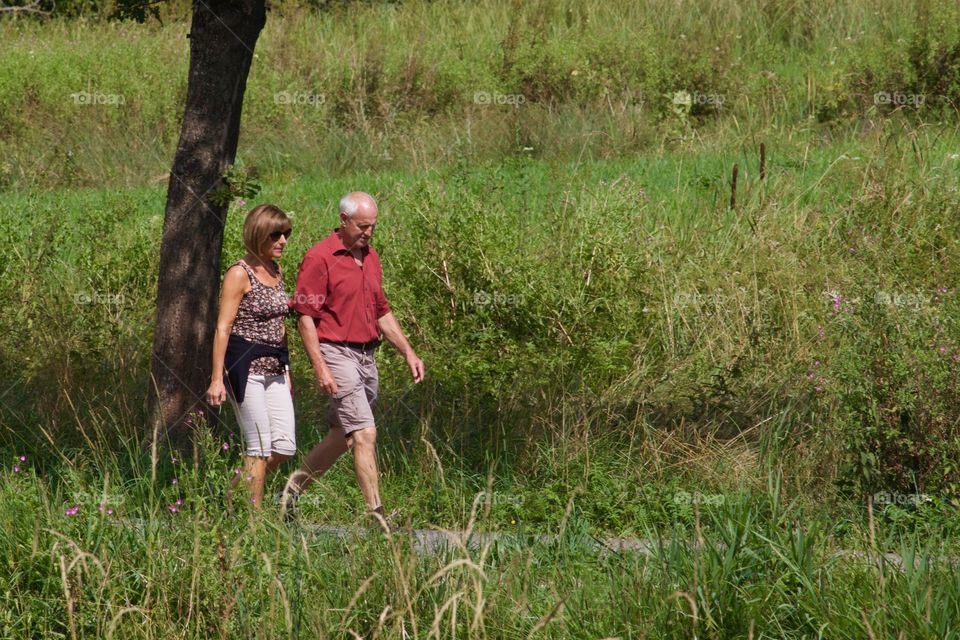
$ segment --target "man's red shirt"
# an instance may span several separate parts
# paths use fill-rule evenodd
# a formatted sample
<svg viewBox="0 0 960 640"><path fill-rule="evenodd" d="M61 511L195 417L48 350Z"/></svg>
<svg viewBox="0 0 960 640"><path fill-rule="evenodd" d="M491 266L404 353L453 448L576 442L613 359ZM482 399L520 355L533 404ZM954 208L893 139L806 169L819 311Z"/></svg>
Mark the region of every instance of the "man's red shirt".
<svg viewBox="0 0 960 640"><path fill-rule="evenodd" d="M391 310L382 287L382 269L377 251L368 245L363 250L363 267L357 265L352 254L335 231L308 250L300 264L292 306L298 312L313 318L320 341L341 342L368 342L380 337L376 321Z"/></svg>

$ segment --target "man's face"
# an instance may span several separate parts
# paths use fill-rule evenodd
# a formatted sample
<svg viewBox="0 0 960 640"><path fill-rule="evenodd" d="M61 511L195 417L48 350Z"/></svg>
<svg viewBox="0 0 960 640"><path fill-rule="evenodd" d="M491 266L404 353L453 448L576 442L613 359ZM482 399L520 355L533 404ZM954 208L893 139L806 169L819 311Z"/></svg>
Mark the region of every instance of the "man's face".
<svg viewBox="0 0 960 640"><path fill-rule="evenodd" d="M377 218L377 209L375 205L360 206L352 218L347 217L344 213L340 213L341 223L341 237L345 246L351 249L362 249L368 245L375 229Z"/></svg>

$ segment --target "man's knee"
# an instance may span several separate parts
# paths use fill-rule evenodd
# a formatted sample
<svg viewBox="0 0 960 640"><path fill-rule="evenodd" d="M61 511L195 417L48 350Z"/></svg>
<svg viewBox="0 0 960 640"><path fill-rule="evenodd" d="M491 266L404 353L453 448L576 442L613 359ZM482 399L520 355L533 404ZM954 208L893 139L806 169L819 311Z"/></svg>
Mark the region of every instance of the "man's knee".
<svg viewBox="0 0 960 640"><path fill-rule="evenodd" d="M374 425L351 432L347 437L347 444L349 448L354 449L354 447L366 448L374 446L377 434Z"/></svg>

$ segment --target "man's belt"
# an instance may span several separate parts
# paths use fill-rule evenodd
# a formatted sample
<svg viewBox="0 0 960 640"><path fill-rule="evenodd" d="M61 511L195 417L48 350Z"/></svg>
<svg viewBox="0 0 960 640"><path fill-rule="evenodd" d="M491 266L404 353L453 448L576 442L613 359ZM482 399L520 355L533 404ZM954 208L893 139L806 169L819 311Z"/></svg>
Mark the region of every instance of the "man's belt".
<svg viewBox="0 0 960 640"><path fill-rule="evenodd" d="M335 345L342 346L362 351L371 351L377 348L381 343L379 339L374 339L368 342L335 341L327 340L322 340L319 342Z"/></svg>

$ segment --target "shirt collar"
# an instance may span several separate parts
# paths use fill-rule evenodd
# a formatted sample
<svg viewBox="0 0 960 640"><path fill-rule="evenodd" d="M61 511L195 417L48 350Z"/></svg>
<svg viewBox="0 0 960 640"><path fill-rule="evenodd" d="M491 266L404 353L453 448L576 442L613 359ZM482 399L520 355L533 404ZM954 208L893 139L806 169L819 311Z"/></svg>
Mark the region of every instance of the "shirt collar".
<svg viewBox="0 0 960 640"><path fill-rule="evenodd" d="M332 253L335 255L350 253L350 251L343 243L338 234L338 229L335 227L328 238L329 242L330 240ZM369 252L370 247L369 244L360 250L365 257Z"/></svg>

